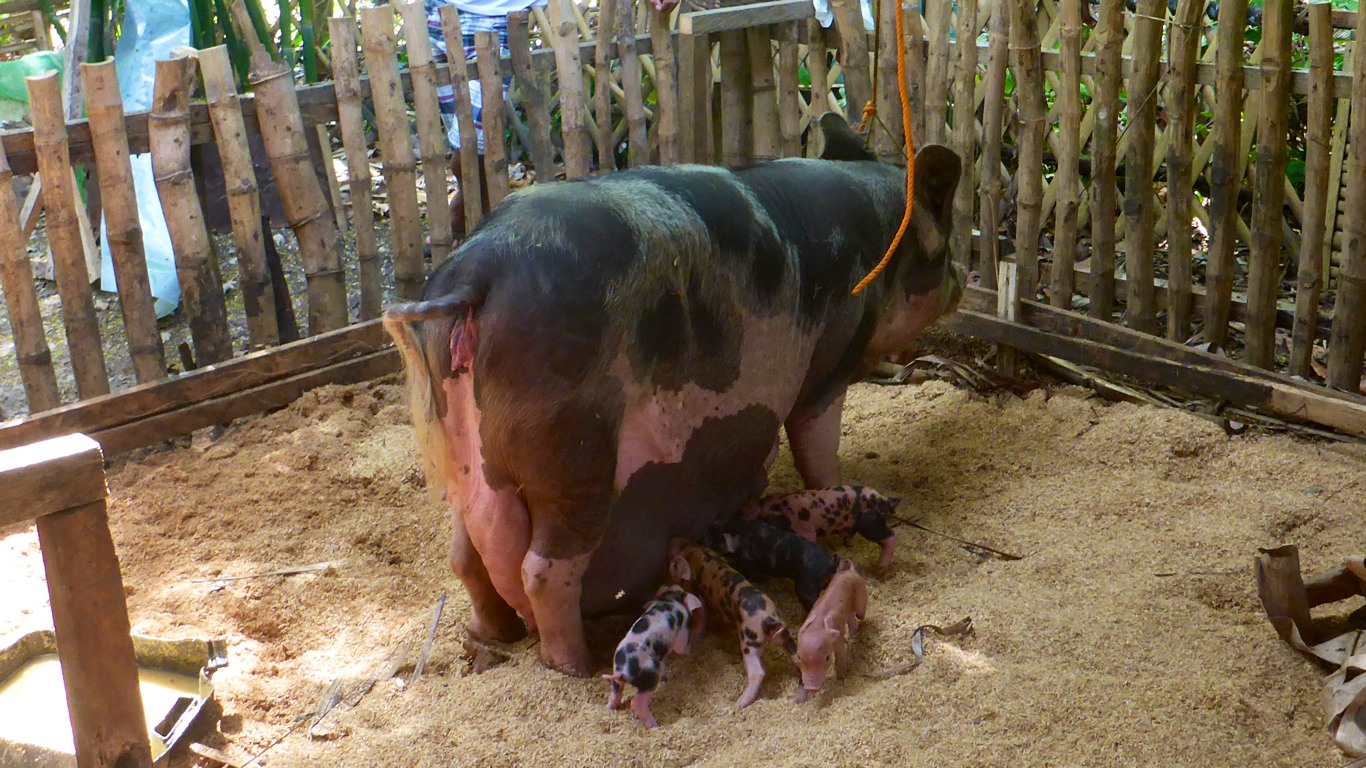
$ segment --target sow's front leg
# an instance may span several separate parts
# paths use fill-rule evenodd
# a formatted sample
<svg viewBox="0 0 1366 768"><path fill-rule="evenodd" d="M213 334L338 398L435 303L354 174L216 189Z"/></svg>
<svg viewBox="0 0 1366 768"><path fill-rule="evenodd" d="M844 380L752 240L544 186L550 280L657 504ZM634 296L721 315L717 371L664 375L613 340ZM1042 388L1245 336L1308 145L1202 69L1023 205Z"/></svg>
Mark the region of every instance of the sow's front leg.
<svg viewBox="0 0 1366 768"><path fill-rule="evenodd" d="M607 504L600 505L600 514L587 514L583 508L563 502L536 502L531 502L532 524L532 541L522 565L523 584L536 619L540 640L542 662L549 667L571 675L586 677L591 672L584 632L581 605L584 575L601 536L600 526L593 525L591 534L573 525L572 520L604 520Z"/></svg>
<svg viewBox="0 0 1366 768"><path fill-rule="evenodd" d="M794 411L785 422L785 427L790 443L796 469L802 477L807 489L829 488L839 485L839 473L838 450L840 439L842 409L845 395L841 393L821 411Z"/></svg>

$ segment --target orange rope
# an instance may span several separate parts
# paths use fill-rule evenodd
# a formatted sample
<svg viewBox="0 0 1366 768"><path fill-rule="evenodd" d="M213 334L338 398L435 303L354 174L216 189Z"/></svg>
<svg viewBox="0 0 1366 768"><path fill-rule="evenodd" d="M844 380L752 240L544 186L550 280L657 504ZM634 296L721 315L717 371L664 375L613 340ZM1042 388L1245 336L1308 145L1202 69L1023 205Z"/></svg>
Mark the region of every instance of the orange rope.
<svg viewBox="0 0 1366 768"><path fill-rule="evenodd" d="M879 276L886 267L898 247L908 228L912 216L914 184L914 151L909 100L905 75L905 53L902 34L903 24L903 9L901 0L892 0L896 2L895 23L898 80L907 157L906 200L904 215L897 232L879 264L853 289L852 294L856 296L869 284ZM864 109L864 124L875 110L871 101Z"/></svg>

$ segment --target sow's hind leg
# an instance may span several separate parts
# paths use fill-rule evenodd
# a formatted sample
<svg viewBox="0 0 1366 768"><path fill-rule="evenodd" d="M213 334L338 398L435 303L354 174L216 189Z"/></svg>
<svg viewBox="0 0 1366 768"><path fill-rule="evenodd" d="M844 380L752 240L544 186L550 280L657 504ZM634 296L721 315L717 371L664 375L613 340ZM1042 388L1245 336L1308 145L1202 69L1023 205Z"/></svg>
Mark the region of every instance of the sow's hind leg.
<svg viewBox="0 0 1366 768"><path fill-rule="evenodd" d="M454 517L453 531L450 550L450 563L452 570L462 583L470 597L473 614L468 626L469 634L478 639L512 643L526 635L526 630L516 610L499 594L492 581L486 565L470 539L463 520L458 512Z"/></svg>
<svg viewBox="0 0 1366 768"><path fill-rule="evenodd" d="M533 499L530 503L532 522L532 540L522 566L523 585L535 616L540 640L542 662L549 667L574 676L587 676L591 670L585 639L581 605L583 590L583 578L602 533L601 521L606 518L608 503L584 504L566 501L540 501Z"/></svg>
<svg viewBox="0 0 1366 768"><path fill-rule="evenodd" d="M838 450L841 433L841 417L845 394L841 394L821 411L805 411L792 413L785 422L785 430L789 438L795 466L802 478L807 489L829 488L839 485L839 473Z"/></svg>

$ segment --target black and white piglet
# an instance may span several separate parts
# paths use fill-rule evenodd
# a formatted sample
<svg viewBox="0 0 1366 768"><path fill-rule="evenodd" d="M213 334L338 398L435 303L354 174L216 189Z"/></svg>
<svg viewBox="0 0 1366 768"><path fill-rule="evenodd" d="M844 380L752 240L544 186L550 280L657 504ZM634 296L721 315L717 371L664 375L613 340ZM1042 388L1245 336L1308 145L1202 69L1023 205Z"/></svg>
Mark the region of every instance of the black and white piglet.
<svg viewBox="0 0 1366 768"><path fill-rule="evenodd" d="M660 588L614 652L614 672L603 676L611 685L607 708L615 710L620 704L624 686L627 682L637 689L631 705L633 713L650 729L660 725L650 711L649 703L663 678L663 664L670 653L688 654L693 613L702 610L702 602L694 595L677 586L668 585Z"/></svg>

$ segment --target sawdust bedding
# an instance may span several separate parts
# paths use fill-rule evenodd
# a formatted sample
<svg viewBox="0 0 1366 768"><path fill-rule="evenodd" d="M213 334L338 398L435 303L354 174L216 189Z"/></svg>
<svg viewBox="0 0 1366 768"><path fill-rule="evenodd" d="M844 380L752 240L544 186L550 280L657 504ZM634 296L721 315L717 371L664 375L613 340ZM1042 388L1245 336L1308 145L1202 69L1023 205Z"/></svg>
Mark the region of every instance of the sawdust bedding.
<svg viewBox="0 0 1366 768"><path fill-rule="evenodd" d="M741 713L733 710L744 677L731 633L710 632L673 665L653 708L664 728L647 733L627 710L607 712L604 681L572 679L540 667L532 640L518 644L511 662L476 676L460 653L469 603L446 565L448 512L425 492L400 386L393 380L313 391L285 410L240 422L219 439L118 461L110 470L111 516L135 632L165 637L223 637L229 643L231 665L215 676L222 713L195 737L239 761L261 753L258 765L781 766L1336 766L1347 762L1324 730L1318 671L1276 638L1254 599L1251 562L1258 546L1297 542L1307 574L1338 563L1366 541L1366 448L1261 434L1227 437L1219 426L1181 412L1099 401L1078 388L990 401L940 382L901 387L857 386L848 400L841 457L844 477L907 498L901 510L931 528L1023 556L1016 562L981 557L952 542L903 526L892 571L872 584L869 618L855 645L853 673L804 706L794 703L797 672L773 649L759 703ZM0 532L0 636L48 622L37 541L30 529ZM929 640L924 664L902 675L873 677L912 660L912 631L921 624L949 624L970 615L975 634L950 641ZM415 685L405 685L441 593L449 596L425 670ZM603 664L631 617L592 623L589 633ZM295 722L336 682L341 702L312 727ZM330 569L290 576L216 580L320 562L336 563ZM774 490L798 487L786 454L771 476ZM876 547L858 540L846 551L863 566L876 562ZM363 682L398 659L400 674L366 689ZM785 588L773 585L781 607L795 620L799 609ZM171 765L191 766L201 759L181 750Z"/></svg>

